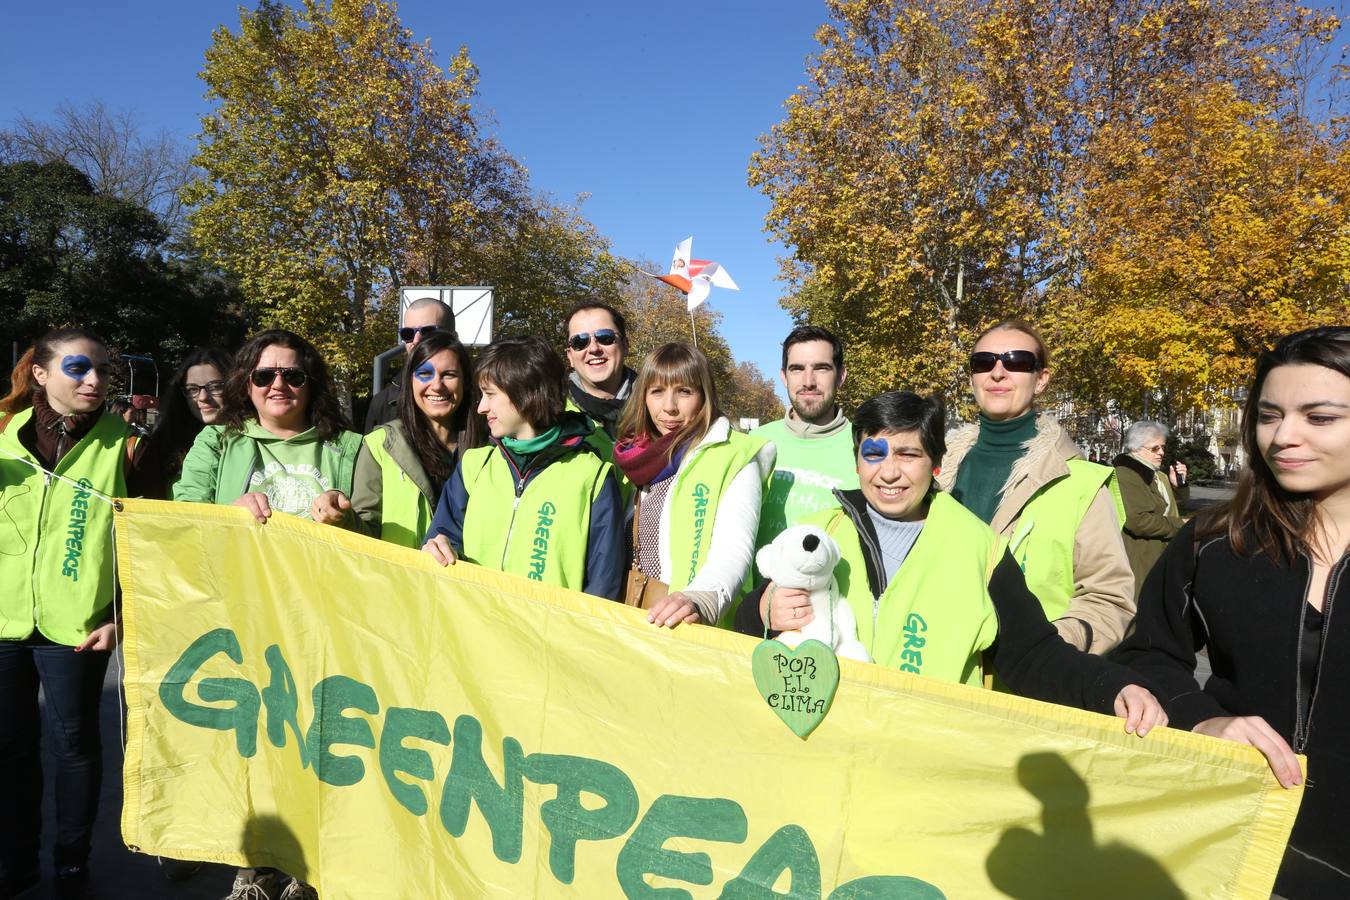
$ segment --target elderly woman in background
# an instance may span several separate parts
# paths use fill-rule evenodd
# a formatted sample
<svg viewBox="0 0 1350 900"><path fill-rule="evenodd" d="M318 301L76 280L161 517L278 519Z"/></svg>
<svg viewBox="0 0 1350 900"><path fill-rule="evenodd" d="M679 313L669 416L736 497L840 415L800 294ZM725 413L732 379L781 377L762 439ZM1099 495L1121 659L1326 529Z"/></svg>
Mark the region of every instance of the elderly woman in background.
<svg viewBox="0 0 1350 900"><path fill-rule="evenodd" d="M1160 423L1141 420L1130 427L1124 436L1124 451L1113 462L1126 514L1123 533L1126 550L1135 579L1135 596L1137 600L1145 579L1168 544L1184 524L1181 511L1188 499L1187 468L1184 463L1177 462L1164 470L1163 461L1168 429Z"/></svg>

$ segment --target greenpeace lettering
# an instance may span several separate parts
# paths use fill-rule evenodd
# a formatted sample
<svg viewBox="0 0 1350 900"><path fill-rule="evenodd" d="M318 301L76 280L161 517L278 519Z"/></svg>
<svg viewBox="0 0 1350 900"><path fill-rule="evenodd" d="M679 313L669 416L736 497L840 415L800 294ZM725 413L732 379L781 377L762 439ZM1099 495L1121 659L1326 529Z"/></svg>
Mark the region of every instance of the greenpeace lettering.
<svg viewBox="0 0 1350 900"><path fill-rule="evenodd" d="M922 668L923 660L922 649L926 643L926 638L921 636L927 631L928 627L924 619L916 613L910 613L907 618L903 630L903 640L901 656L902 662L899 668L903 671L919 674Z"/></svg>
<svg viewBox="0 0 1350 900"><path fill-rule="evenodd" d="M357 788L375 766L390 797L409 814L424 818L435 807L440 827L453 838L464 837L475 805L491 836L492 853L501 863L516 864L522 860L526 783L556 788L554 796L538 804L538 817L549 837L548 871L559 884L572 884L583 842L598 844L626 837L615 857L614 878L624 897L654 896L648 875L701 886L711 884L715 874L708 852L685 852L666 845L689 840L742 844L749 833L746 810L733 799L662 794L641 814L640 798L631 777L613 763L584 756L526 752L517 739L503 735L501 778L490 769L483 753L484 730L479 718L461 713L451 727L439 711L383 705L372 686L341 674L324 677L312 689L314 717L307 730L302 728L295 680L279 645L268 645L263 654L271 681L262 690L238 673L251 670L234 630L218 627L194 639L164 675L157 692L164 709L177 720L193 727L233 732L236 751L246 759L258 753L259 716L265 713L267 743L277 750L291 749L320 782L338 788ZM766 897L787 874L794 898L822 900L820 860L811 837L801 826L786 823L770 835L722 890L723 898ZM927 881L901 876L865 876L836 887L825 900L866 897L882 900L943 900L945 894ZM233 664L234 676L200 676L204 667L217 672L221 657ZM449 762L433 759L432 751L449 746ZM666 887L669 896L691 896L685 891ZM436 799L436 772L445 774Z"/></svg>
<svg viewBox="0 0 1350 900"><path fill-rule="evenodd" d="M62 575L74 582L78 582L80 561L83 554L83 544L89 507L88 502L91 496L87 489L92 488L92 483L86 478L81 478L78 483L84 490L76 489L71 504L65 544L65 555L62 565Z"/></svg>
<svg viewBox="0 0 1350 900"><path fill-rule="evenodd" d="M693 547L690 561L689 580L692 581L697 573L700 560L707 514L707 508L710 502L711 492L707 485L702 482L695 484L692 493L694 504L693 514L694 518Z"/></svg>
<svg viewBox="0 0 1350 900"><path fill-rule="evenodd" d="M554 522L557 507L550 501L545 501L539 508L537 512L538 517L534 533L530 558L530 567L527 577L533 580L542 581L547 564L550 535L550 530Z"/></svg>

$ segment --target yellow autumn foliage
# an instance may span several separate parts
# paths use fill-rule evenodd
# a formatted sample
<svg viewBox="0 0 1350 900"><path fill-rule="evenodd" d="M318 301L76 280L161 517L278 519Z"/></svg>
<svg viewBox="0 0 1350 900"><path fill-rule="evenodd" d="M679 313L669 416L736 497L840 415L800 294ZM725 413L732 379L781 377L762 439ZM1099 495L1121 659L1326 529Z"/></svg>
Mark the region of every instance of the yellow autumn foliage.
<svg viewBox="0 0 1350 900"><path fill-rule="evenodd" d="M750 181L771 199L765 228L792 250L782 265L790 289L782 304L798 319L832 328L848 341L850 377L845 391L853 401L899 386L964 397L964 358L975 332L994 321L1020 314L1043 326L1055 350L1061 399L1104 412L1113 408L1138 416L1148 397L1170 416L1228 401L1249 374L1254 351L1282 333L1311 324L1348 321L1350 176L1345 112L1334 104L1339 70L1316 64L1339 23L1328 13L1270 0L834 0L802 84L750 163ZM1313 114L1308 105L1318 97L1332 102Z"/></svg>

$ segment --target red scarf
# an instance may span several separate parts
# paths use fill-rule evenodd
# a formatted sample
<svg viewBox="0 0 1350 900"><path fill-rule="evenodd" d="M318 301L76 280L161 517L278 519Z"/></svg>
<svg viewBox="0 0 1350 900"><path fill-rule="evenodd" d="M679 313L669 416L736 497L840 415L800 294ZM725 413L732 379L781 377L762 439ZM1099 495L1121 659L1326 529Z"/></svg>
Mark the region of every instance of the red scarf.
<svg viewBox="0 0 1350 900"><path fill-rule="evenodd" d="M641 488L669 477L677 470L687 444L672 451L672 446L679 435L679 431L672 431L653 442L647 435L619 441L614 448L614 459L617 466L631 482Z"/></svg>

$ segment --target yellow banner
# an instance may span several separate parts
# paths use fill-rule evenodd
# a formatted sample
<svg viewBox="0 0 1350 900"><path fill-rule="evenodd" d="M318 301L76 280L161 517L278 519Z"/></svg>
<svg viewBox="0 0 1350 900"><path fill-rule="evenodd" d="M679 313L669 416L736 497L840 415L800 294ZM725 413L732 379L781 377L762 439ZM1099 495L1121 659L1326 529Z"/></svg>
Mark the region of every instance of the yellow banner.
<svg viewBox="0 0 1350 900"><path fill-rule="evenodd" d="M130 712L122 830L127 844L149 854L280 868L314 883L324 899L453 897L878 898L1267 897L1301 796L1279 788L1260 755L1248 747L1164 729L1141 740L1125 734L1118 720L841 660L842 677L829 715L805 741L796 737L771 710L751 677L752 639L706 627L652 628L632 609L463 564L441 570L427 555L280 515L261 527L240 509L130 500L117 518L119 572L124 590L126 689Z"/></svg>

